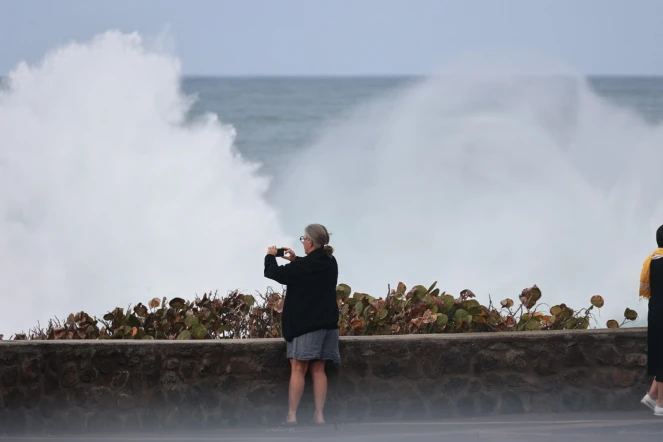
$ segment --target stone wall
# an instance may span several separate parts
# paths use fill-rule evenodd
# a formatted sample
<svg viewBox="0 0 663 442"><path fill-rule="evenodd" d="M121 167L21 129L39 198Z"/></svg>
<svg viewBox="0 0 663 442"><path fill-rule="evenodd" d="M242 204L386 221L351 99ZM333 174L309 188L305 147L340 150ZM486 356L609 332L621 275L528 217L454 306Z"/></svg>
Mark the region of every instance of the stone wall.
<svg viewBox="0 0 663 442"><path fill-rule="evenodd" d="M623 410L637 408L646 388L646 329L619 330L366 337L341 338L342 367L328 367L329 385L327 420L340 422L393 419L437 419L458 416L540 412L572 412L584 410ZM47 433L130 430L146 431L194 428L204 429L241 425L270 425L280 423L286 412L289 369L283 340L220 341L104 341L0 342L0 433ZM309 378L299 417L303 423L313 413Z"/></svg>

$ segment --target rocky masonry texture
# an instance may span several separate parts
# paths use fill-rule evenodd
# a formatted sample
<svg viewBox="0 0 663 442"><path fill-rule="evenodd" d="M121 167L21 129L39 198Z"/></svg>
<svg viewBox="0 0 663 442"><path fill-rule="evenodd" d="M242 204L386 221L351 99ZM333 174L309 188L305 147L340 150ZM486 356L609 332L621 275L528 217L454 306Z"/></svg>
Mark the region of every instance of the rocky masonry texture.
<svg viewBox="0 0 663 442"><path fill-rule="evenodd" d="M131 430L146 431L281 423L286 411L289 372L284 340L161 341L0 341L0 434ZM646 329L592 331L386 336L341 338L342 367L328 367L329 389L326 417L334 421L381 420L398 418L435 419L474 414L623 410L636 408L646 389ZM299 411L300 421L306 421L312 413L310 379Z"/></svg>

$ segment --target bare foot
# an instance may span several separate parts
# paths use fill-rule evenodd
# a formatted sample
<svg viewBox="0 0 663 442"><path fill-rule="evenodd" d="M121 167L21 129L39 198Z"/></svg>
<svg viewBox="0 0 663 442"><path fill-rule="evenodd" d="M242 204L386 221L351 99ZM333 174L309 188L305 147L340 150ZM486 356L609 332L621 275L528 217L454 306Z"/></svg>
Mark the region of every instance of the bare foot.
<svg viewBox="0 0 663 442"><path fill-rule="evenodd" d="M297 422L296 414L288 413L286 420L286 424L296 424Z"/></svg>

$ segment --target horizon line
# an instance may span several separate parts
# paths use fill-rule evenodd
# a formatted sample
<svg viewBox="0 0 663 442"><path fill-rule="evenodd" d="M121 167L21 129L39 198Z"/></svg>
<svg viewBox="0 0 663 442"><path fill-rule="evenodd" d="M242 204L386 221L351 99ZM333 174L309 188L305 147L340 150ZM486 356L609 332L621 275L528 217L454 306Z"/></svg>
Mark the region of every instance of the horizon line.
<svg viewBox="0 0 663 442"><path fill-rule="evenodd" d="M227 74L187 73L180 75L184 78L423 78L445 74L439 73L342 73L338 74L334 73L329 74L321 73L269 73L237 74ZM546 74L532 73L524 73L516 75L531 76L583 76L589 78L663 78L663 73L659 74L577 74L555 73ZM461 75L467 75L463 73Z"/></svg>
<svg viewBox="0 0 663 442"><path fill-rule="evenodd" d="M234 79L257 78L269 79L270 78L287 78L336 79L369 78L373 79L380 78L425 78L442 74L436 73L331 73L327 74L309 73L269 73L235 74L222 73L218 74L208 73L183 73L180 78L187 79L223 78ZM522 76L581 76L587 78L605 78L654 79L663 78L663 73L659 74L583 74L579 73L575 74L556 73L544 74L531 74L523 73ZM6 78L10 74L8 73L0 73L0 78Z"/></svg>

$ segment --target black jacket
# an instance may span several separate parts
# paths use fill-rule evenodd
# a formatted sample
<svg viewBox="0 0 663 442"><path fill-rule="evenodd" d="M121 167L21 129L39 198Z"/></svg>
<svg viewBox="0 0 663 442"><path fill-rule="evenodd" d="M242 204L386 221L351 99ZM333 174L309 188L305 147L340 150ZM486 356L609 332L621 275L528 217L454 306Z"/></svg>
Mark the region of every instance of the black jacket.
<svg viewBox="0 0 663 442"><path fill-rule="evenodd" d="M651 292L648 304L647 326L648 330L647 337L647 343L648 347L647 356L647 374L651 376L656 376L657 382L663 382L663 372L663 258L651 259L650 270L650 288Z"/></svg>
<svg viewBox="0 0 663 442"><path fill-rule="evenodd" d="M663 258L651 259L650 270L650 300L653 300L663 306Z"/></svg>
<svg viewBox="0 0 663 442"><path fill-rule="evenodd" d="M336 296L336 291L338 276L338 268L336 259L325 254L324 250L321 246L304 257L298 257L294 261L282 266L278 265L275 255L267 254L265 260L264 276L277 282L287 286L287 290L282 315L282 329L284 339L289 342L301 335L321 329L331 330L338 329L339 311Z"/></svg>

